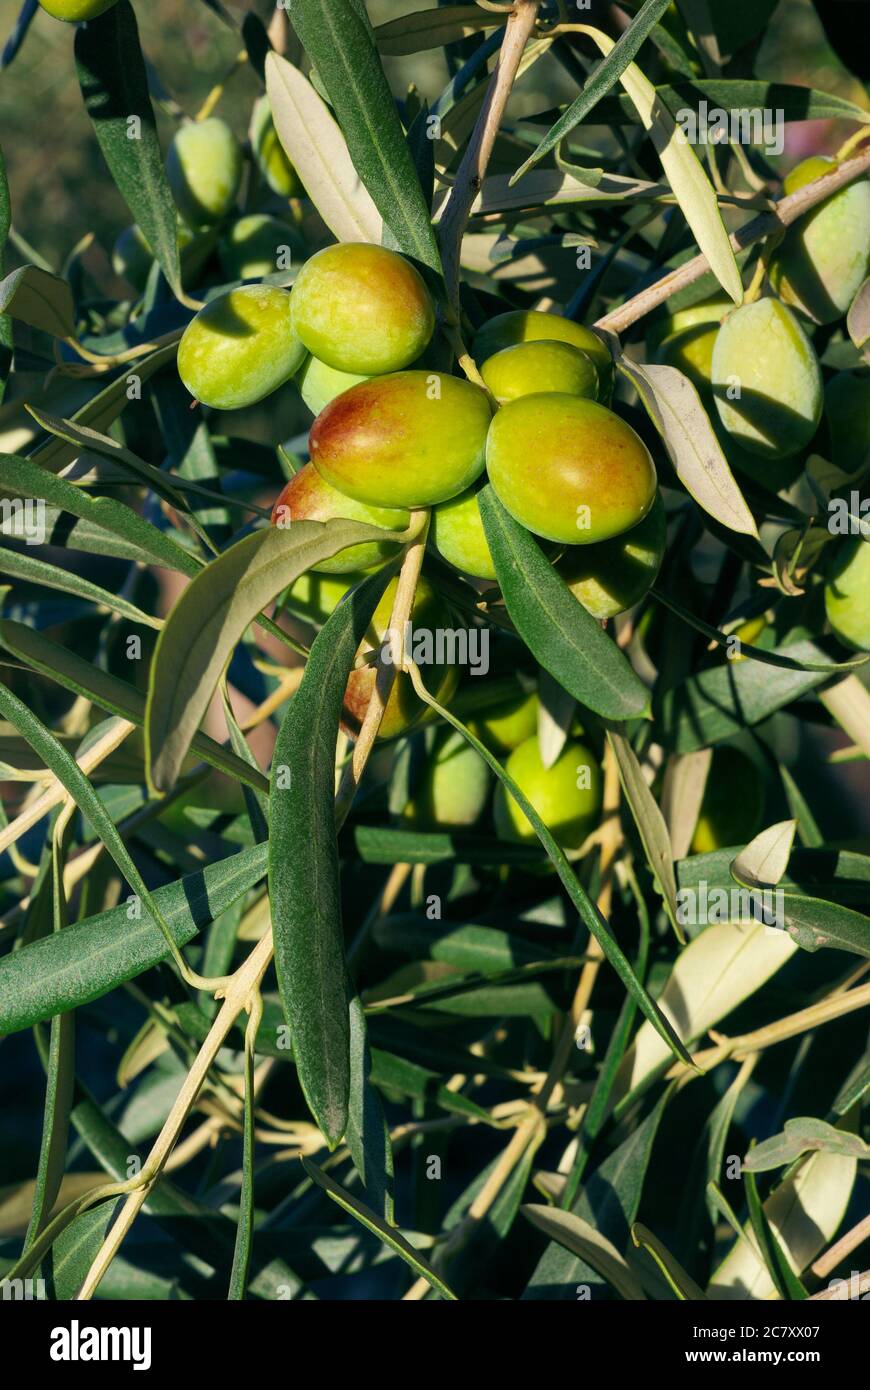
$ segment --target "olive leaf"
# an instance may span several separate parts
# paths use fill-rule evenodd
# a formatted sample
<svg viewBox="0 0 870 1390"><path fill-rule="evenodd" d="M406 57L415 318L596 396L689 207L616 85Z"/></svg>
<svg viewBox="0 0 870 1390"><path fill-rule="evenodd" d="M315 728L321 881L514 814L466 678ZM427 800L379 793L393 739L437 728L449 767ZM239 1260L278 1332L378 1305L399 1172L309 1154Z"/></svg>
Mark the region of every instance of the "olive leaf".
<svg viewBox="0 0 870 1390"><path fill-rule="evenodd" d="M297 1070L306 1100L331 1149L344 1134L349 1118L351 1031L342 929L338 854L333 803L336 741L347 679L359 645L390 576L382 571L359 587L330 617L312 647L301 685L280 728L274 752L270 804L270 853L269 884L277 975L283 1008L292 1034Z"/></svg>
<svg viewBox="0 0 870 1390"><path fill-rule="evenodd" d="M266 86L276 131L281 144L297 171L309 196L326 224L339 240L381 243L383 228L382 218L353 163L342 132L325 103L305 76L279 54L269 53L265 65Z"/></svg>
<svg viewBox="0 0 870 1390"><path fill-rule="evenodd" d="M37 266L25 265L7 275L0 284L0 312L59 339L69 339L75 336L76 328L74 303L71 289L67 281Z"/></svg>
<svg viewBox="0 0 870 1390"><path fill-rule="evenodd" d="M618 368L634 386L644 406L662 437L676 472L691 496L714 518L729 529L758 538L756 524L722 451L696 389L688 379L675 368L662 365L641 366L622 357L618 361Z"/></svg>
<svg viewBox="0 0 870 1390"><path fill-rule="evenodd" d="M787 1166L807 1152L821 1151L849 1156L866 1161L870 1156L870 1146L863 1141L859 1135L838 1129L823 1121L812 1117L787 1119L783 1132L754 1145L742 1160L743 1168L754 1173Z"/></svg>
<svg viewBox="0 0 870 1390"><path fill-rule="evenodd" d="M225 665L250 624L278 594L312 566L354 543L384 538L383 530L359 523L336 520L325 523L298 521L288 528L269 527L238 542L204 568L185 590L164 624L152 659L146 713L146 749L149 782L160 792L171 788L207 708ZM390 533L392 538L404 539L402 533Z"/></svg>
<svg viewBox="0 0 870 1390"><path fill-rule="evenodd" d="M105 159L117 187L161 267L175 295L182 297L176 211L165 173L134 9L128 0L119 0L111 9L77 29L75 41L76 68L86 108Z"/></svg>
<svg viewBox="0 0 870 1390"><path fill-rule="evenodd" d="M396 57L406 56L456 42L487 29L497 27L501 21L497 15L484 13L477 5L452 5L449 9L437 8L423 9L377 25L374 30L378 51L385 56Z"/></svg>
<svg viewBox="0 0 870 1390"><path fill-rule="evenodd" d="M555 147L578 124L585 119L598 103L622 76L654 26L668 8L668 0L646 0L616 44L601 45L604 56L581 93L553 126L534 151L513 175L513 182L521 177Z"/></svg>
<svg viewBox="0 0 870 1390"><path fill-rule="evenodd" d="M509 515L488 484L480 494L480 512L508 612L517 630L541 664L570 695L606 718L621 720L642 715L648 706L648 692L618 647L576 599L545 558L532 536Z"/></svg>
<svg viewBox="0 0 870 1390"><path fill-rule="evenodd" d="M398 113L368 26L350 0L289 0L289 12L294 26L329 95L354 164L400 250L441 274L440 256L419 180L405 139Z"/></svg>
<svg viewBox="0 0 870 1390"><path fill-rule="evenodd" d="M0 1036L28 1027L98 998L169 957L169 948L157 924L126 902L117 907L97 914L0 958ZM178 947L182 947L267 874L267 847L257 845L154 890L152 896Z"/></svg>

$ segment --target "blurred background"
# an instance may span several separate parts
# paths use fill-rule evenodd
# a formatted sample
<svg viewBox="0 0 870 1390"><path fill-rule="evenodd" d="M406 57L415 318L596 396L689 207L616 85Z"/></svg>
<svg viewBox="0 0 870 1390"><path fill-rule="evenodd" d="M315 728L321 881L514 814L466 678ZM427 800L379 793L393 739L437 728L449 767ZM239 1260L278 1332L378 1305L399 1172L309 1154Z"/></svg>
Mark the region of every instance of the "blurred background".
<svg viewBox="0 0 870 1390"><path fill-rule="evenodd" d="M85 234L92 231L107 251L130 218L110 180L102 175L102 160L83 106L71 55L75 26L59 23L39 9L20 52L7 70L0 72L0 134L11 190L15 231L57 269ZM144 51L157 70L166 95L193 116L212 88L230 71L240 45L231 31L202 0L148 0L135 5ZM780 0L755 59L755 69L769 79L816 87L864 106L870 105L865 89L836 56L810 0ZM528 116L575 96L576 88L555 59L547 55L520 82L512 110ZM406 59L387 59L386 65L396 96L403 97L412 83L425 98L435 98L449 79L441 49ZM244 139L252 103L259 93L258 80L244 64L229 79L219 112ZM842 137L834 122L809 122L789 126L783 162L786 168L813 150L833 151ZM367 0L370 16L375 25L415 10L431 8L434 0ZM15 27L22 0L0 0L0 46ZM862 23L866 37L867 5L853 4L844 7L856 12L855 50L860 49ZM172 116L158 109L161 138L166 147L175 125ZM274 0L261 0L255 7L267 23L274 9ZM230 13L252 8L250 1L224 0ZM10 264L16 264L15 248L10 248Z"/></svg>

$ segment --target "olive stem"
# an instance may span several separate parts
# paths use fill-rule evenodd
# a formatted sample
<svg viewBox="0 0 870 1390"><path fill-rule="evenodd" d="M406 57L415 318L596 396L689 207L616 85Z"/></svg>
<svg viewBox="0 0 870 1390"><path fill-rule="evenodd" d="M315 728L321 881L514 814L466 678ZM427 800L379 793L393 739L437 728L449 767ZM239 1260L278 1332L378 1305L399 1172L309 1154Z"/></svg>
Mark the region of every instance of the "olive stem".
<svg viewBox="0 0 870 1390"><path fill-rule="evenodd" d="M459 270L462 239L474 201L478 195L526 44L533 32L541 0L517 0L508 18L497 64L475 126L455 177L455 181L446 205L439 232L448 298L452 311L458 315L459 303Z"/></svg>
<svg viewBox="0 0 870 1390"><path fill-rule="evenodd" d="M399 577L389 627L399 643L399 654L388 664L378 661L376 682L355 745L352 759L346 766L336 798L335 811L336 825L339 829L348 814L376 738L397 671L403 666L405 653L403 648L405 628L410 616L425 551L430 514L426 513L422 531L408 547Z"/></svg>
<svg viewBox="0 0 870 1390"><path fill-rule="evenodd" d="M846 161L835 169L778 202L773 210L762 213L740 228L730 239L733 250L739 251L773 233L783 231L806 212L870 169L870 150ZM619 334L645 316L676 293L701 278L711 268L704 254L700 254L596 321L596 326Z"/></svg>

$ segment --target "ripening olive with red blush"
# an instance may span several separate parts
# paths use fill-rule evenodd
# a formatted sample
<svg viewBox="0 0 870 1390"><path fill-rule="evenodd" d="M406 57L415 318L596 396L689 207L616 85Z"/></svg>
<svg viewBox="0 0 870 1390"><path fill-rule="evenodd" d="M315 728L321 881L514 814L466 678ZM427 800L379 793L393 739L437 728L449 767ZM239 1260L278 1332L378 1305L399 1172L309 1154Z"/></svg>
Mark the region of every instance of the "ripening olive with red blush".
<svg viewBox="0 0 870 1390"><path fill-rule="evenodd" d="M468 488L482 472L491 413L487 394L475 384L443 373L414 370L374 377L336 396L314 421L309 438L310 458L321 475L338 490L361 502L376 506L422 508L448 500Z"/></svg>
<svg viewBox="0 0 870 1390"><path fill-rule="evenodd" d="M280 527L291 527L293 522L306 520L324 523L338 519L360 522L390 531L402 531L407 528L410 518L407 510L369 507L339 492L323 479L311 464L307 464L286 484L273 507L272 523ZM364 542L347 547L332 557L312 567L315 571L330 574L345 574L366 570L384 562L396 553L396 545L386 540Z"/></svg>

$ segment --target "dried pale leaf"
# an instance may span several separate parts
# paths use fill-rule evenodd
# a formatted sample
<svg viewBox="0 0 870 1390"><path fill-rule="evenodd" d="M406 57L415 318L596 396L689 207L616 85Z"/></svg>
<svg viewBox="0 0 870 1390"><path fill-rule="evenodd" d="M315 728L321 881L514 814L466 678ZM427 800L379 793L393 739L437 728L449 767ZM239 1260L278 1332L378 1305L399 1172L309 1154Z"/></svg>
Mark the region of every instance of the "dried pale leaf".
<svg viewBox="0 0 870 1390"><path fill-rule="evenodd" d="M674 368L662 365L639 365L622 357L617 365L635 387L645 408L662 437L676 472L695 501L716 520L731 530L758 538L756 524L727 462L696 390L688 378Z"/></svg>
<svg viewBox="0 0 870 1390"><path fill-rule="evenodd" d="M762 987L794 953L797 946L786 933L755 922L720 922L705 928L681 953L657 1002L684 1042L699 1037ZM624 1060L614 1086L614 1100L640 1084L670 1057L670 1052L648 1024L644 1022ZM735 890L735 894L745 896L745 890ZM679 903L685 890L679 890Z"/></svg>
<svg viewBox="0 0 870 1390"><path fill-rule="evenodd" d="M674 757L669 763L665 776L662 805L670 836L674 859L678 861L687 855L697 823L712 758L712 749L705 748Z"/></svg>
<svg viewBox="0 0 870 1390"><path fill-rule="evenodd" d="M742 303L744 290L732 247L719 210L716 194L693 148L681 134L672 114L654 87L636 64L630 63L620 77L620 82L632 100L645 129L649 132L671 187L699 247L719 282L736 304ZM586 30L606 56L614 46L614 41L598 30L587 25Z"/></svg>
<svg viewBox="0 0 870 1390"><path fill-rule="evenodd" d="M732 875L740 883L751 888L777 885L786 871L797 827L797 821L792 819L774 824L758 834L736 857L731 866Z"/></svg>
<svg viewBox="0 0 870 1390"><path fill-rule="evenodd" d="M271 52L266 59L266 85L276 131L283 148L299 174L308 194L324 221L339 241L382 242L383 219L353 166L343 134L325 103L308 80L287 60Z"/></svg>
<svg viewBox="0 0 870 1390"><path fill-rule="evenodd" d="M539 703L537 732L539 751L544 768L551 768L558 758L566 742L576 706L576 701L547 671L542 670L539 685Z"/></svg>
<svg viewBox="0 0 870 1390"><path fill-rule="evenodd" d="M778 1186L764 1204L765 1215L793 1271L799 1275L835 1235L843 1219L854 1183L857 1166L857 1158L818 1151L811 1155L798 1171ZM708 1297L715 1299L776 1299L776 1291L765 1265L748 1240L737 1241L715 1273L708 1288Z"/></svg>

